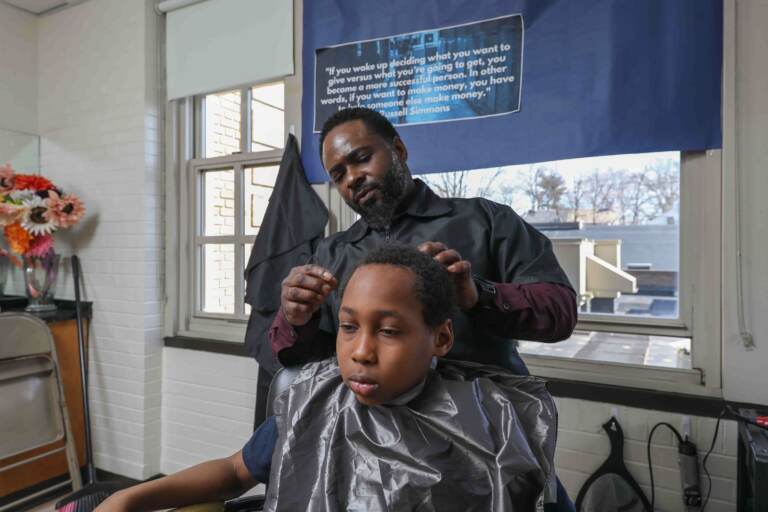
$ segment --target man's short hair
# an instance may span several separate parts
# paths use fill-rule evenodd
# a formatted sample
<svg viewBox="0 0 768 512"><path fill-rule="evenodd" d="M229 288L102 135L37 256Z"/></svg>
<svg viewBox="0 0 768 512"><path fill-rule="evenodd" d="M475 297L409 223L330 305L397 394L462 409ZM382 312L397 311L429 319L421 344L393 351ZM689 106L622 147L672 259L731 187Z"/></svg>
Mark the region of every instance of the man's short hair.
<svg viewBox="0 0 768 512"><path fill-rule="evenodd" d="M424 323L432 328L437 327L450 317L456 307L455 290L453 282L447 270L430 256L411 247L398 244L385 244L369 252L362 260L357 263L344 282L341 291L343 295L348 283L355 271L361 267L372 264L391 265L402 267L411 271L414 276L414 283L413 288L417 299L422 306Z"/></svg>
<svg viewBox="0 0 768 512"><path fill-rule="evenodd" d="M354 107L341 110L329 117L324 123L321 132L319 149L321 161L323 156L323 143L329 132L338 126L344 123L356 120L362 121L366 126L370 130L384 139L388 144L392 144L395 137L399 136L398 132L387 118L377 111L363 107Z"/></svg>

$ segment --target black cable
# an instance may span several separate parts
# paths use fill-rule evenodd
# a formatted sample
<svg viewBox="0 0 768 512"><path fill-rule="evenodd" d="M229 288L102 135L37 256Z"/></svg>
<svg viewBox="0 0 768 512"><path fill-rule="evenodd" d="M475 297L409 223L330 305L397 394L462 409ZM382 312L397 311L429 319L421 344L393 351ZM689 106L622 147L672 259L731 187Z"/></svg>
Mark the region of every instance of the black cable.
<svg viewBox="0 0 768 512"><path fill-rule="evenodd" d="M706 497L702 505L701 512L703 512L709 501L711 493L712 479L707 467L707 461L715 446L721 420L725 415L727 411L723 409L718 416L715 429L710 447L703 459L702 466L708 480L708 484Z"/></svg>
<svg viewBox="0 0 768 512"><path fill-rule="evenodd" d="M680 445L684 442L682 437L678 431L670 424L665 422L661 422L654 425L649 434L647 445L647 454L649 470L651 493L651 512L653 512L655 508L655 490L651 456L651 443L653 435L657 428L661 426L666 426L672 431L677 438Z"/></svg>
<svg viewBox="0 0 768 512"><path fill-rule="evenodd" d="M729 404L721 411L717 418L716 425L711 444L702 461L702 467L708 479L707 494L699 512L704 512L711 495L712 479L707 467L707 461L714 449L719 432L720 422L727 415L729 419L746 423L768 431L768 427L760 424L749 418L740 414ZM677 438L679 443L683 444L683 438L673 426L665 422L659 422L651 430L648 438L647 447L647 454L649 469L651 492L651 510L653 511L655 507L655 490L651 454L651 443L652 437L656 429L661 426L666 426L674 433Z"/></svg>

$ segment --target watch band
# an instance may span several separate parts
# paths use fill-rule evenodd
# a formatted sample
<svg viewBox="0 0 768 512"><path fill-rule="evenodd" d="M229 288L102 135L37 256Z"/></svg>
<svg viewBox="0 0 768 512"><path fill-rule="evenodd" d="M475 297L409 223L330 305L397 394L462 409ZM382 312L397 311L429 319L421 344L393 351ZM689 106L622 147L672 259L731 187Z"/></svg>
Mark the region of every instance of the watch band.
<svg viewBox="0 0 768 512"><path fill-rule="evenodd" d="M476 285L478 292L478 300L476 308L482 308L489 309L494 307L497 292L495 284L478 276L473 276L473 279Z"/></svg>

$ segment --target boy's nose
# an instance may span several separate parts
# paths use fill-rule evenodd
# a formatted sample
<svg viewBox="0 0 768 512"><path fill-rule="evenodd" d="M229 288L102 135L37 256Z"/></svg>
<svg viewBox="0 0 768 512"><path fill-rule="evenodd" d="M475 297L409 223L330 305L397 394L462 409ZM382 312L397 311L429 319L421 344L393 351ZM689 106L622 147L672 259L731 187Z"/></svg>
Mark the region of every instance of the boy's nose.
<svg viewBox="0 0 768 512"><path fill-rule="evenodd" d="M350 354L353 361L359 364L374 364L377 362L375 342L368 334L361 334L356 341L353 352Z"/></svg>

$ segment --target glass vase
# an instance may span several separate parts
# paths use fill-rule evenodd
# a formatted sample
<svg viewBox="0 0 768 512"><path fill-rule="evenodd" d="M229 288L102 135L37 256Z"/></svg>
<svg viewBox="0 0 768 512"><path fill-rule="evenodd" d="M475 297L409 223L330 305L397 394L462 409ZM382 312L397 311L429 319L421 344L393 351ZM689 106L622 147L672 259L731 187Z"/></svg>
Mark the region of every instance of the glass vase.
<svg viewBox="0 0 768 512"><path fill-rule="evenodd" d="M25 291L29 302L25 310L29 312L38 312L53 311L57 308L53 301L54 295L54 285L57 277L60 259L60 255L51 252L44 256L23 256L23 269L25 285Z"/></svg>
<svg viewBox="0 0 768 512"><path fill-rule="evenodd" d="M5 287L7 282L11 267L11 263L7 255L3 254L2 248L0 250L0 296L4 296Z"/></svg>

